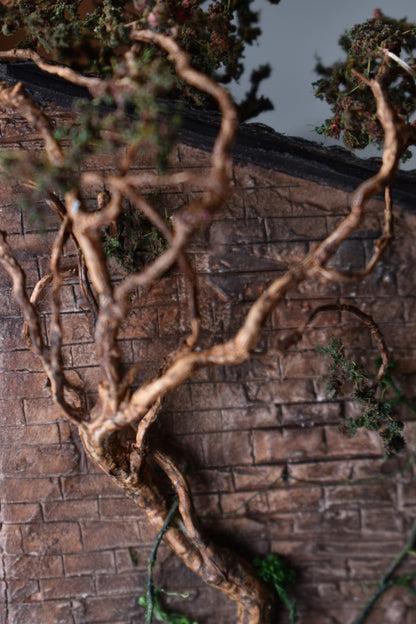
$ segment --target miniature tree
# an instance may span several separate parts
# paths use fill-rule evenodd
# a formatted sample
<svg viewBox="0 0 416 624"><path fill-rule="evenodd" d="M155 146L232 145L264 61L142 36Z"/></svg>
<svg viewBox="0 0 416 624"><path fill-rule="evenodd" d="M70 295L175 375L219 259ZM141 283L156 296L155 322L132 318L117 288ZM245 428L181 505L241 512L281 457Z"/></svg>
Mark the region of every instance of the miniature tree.
<svg viewBox="0 0 416 624"><path fill-rule="evenodd" d="M397 116L408 123L416 110L416 90L414 64L414 55L416 48L416 26L405 19L398 20L386 16L377 8L372 18L361 24L356 25L341 36L339 43L346 56L345 61L339 61L330 66L324 66L320 61L316 67L317 73L322 77L313 83L315 95L329 104L332 111L332 117L316 129L318 133L337 139L341 138L346 146L351 150L362 149L371 143L382 146L384 134L382 126L376 114L376 102L371 96L365 81L361 79L357 72L368 79L378 76L383 87L389 90L389 95ZM405 149L402 156L409 157L408 153ZM391 60L387 64L384 60L386 56Z"/></svg>
<svg viewBox="0 0 416 624"><path fill-rule="evenodd" d="M272 624L275 620L275 595L246 560L206 539L195 513L191 494L181 465L152 442L148 432L159 416L163 399L203 367L235 366L248 360L260 337L263 323L288 292L311 280L360 279L370 274L391 239L391 210L390 189L402 154L416 139L415 125L407 123L397 112L388 90L397 73L397 61L383 49L374 76L354 75L376 102L377 116L384 135L383 159L379 171L352 193L350 213L315 249L262 291L234 336L203 349L199 345L199 319L196 277L185 253L194 231L207 227L213 216L221 210L230 194L231 157L230 153L237 126L238 113L229 94L216 80L192 66L187 50L192 53L192 31L187 31L188 17L201 24L199 2L103 2L93 14L78 18L82 3L37 3L0 3L5 32L27 30L20 47L0 53L2 60L31 60L42 70L87 88L92 97L74 117L74 125L56 129L21 85L0 84L0 103L26 118L44 140L44 154L13 154L3 157L3 167L26 181L25 202L30 205L42 198L59 217L61 224L51 252L50 272L41 279L30 296L25 285L25 276L3 232L0 237L0 263L9 274L15 297L22 311L31 348L39 358L50 383L52 398L70 421L77 426L86 451L119 487L123 488L145 513L156 530L164 532L163 539L191 570L237 603L239 624ZM132 385L135 369L123 371L118 340L119 325L129 316L131 291L152 285L176 263L186 278L188 287L189 335L175 351L166 354L159 375L137 388ZM61 289L67 275L77 273L95 316L95 343L101 371L97 402L91 409L84 403L82 389L74 386L65 373L62 360ZM168 92L201 101L214 100L221 114L220 128L212 150L210 174L202 179L189 171L174 173L165 172L166 146L174 140L172 111L155 97ZM126 274L121 281L113 282L104 250L103 229L110 227L121 214L125 200L149 221L165 241L156 256L143 268ZM366 268L353 273L327 267L340 245L360 227L368 200L381 190L385 191L384 231ZM171 186L193 184L204 190L202 196L186 205L167 222L141 193L141 186ZM106 175L83 171L82 162L87 155L111 149L116 154L114 171ZM49 345L44 338L36 303L42 290L51 287L52 303ZM159 172L132 173L132 162L152 143ZM251 3L216 3L204 18L218 25L217 16L235 6L240 19ZM71 237L79 252L79 266L61 269L62 248ZM317 308L304 325L278 344L277 355L299 341L309 321L320 312ZM178 519L167 526L165 521L174 497L165 487L166 477L178 499ZM92 210L85 205L85 186L97 188L96 203ZM384 342L380 339L381 364L378 378L386 371L388 355ZM223 78L236 71L234 54L223 66ZM230 39L214 39L220 50L229 51ZM212 75L217 69L218 55L205 70ZM77 45L77 66L71 65L70 51ZM203 34L211 22L201 21ZM87 34L92 30L97 38L90 41Z"/></svg>

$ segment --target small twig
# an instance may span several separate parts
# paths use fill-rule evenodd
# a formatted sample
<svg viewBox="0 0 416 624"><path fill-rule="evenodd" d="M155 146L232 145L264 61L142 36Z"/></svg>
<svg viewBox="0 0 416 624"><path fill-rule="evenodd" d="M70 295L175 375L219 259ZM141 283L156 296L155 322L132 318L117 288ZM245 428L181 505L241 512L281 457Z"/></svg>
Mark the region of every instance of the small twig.
<svg viewBox="0 0 416 624"><path fill-rule="evenodd" d="M86 76L79 73L67 66L46 62L38 53L33 50L27 49L11 49L4 51L0 51L0 59L25 60L30 60L36 64L41 69L46 72L60 77L79 86L85 87L89 89L92 94L99 93L105 88L106 82L100 78L91 76Z"/></svg>
<svg viewBox="0 0 416 624"><path fill-rule="evenodd" d="M146 620L146 624L152 624L154 605L154 592L153 571L156 561L157 552L161 542L166 532L178 509L179 503L179 499L176 497L166 517L162 527L158 533L151 553L148 562L148 573L147 594L146 598L147 602Z"/></svg>
<svg viewBox="0 0 416 624"><path fill-rule="evenodd" d="M60 146L53 136L53 129L49 120L26 92L21 82L12 87L6 83L1 81L0 84L0 102L6 106L11 106L23 116L40 134L45 144L45 150L51 165L60 166L64 163L64 157Z"/></svg>
<svg viewBox="0 0 416 624"><path fill-rule="evenodd" d="M332 281L337 280L351 279L353 280L366 278L371 274L378 263L383 253L390 243L393 237L392 229L393 223L391 192L390 186L386 186L385 191L385 204L382 235L374 242L374 250L370 259L364 269L357 271L342 271L337 269L322 267L319 270L320 275L327 279Z"/></svg>
<svg viewBox="0 0 416 624"><path fill-rule="evenodd" d="M383 377L387 370L389 363L389 355L388 348L382 333L372 317L361 310L356 306L349 304L325 304L314 309L302 327L297 330L297 334L301 337L307 327L319 313L329 311L337 311L350 313L359 318L361 322L367 326L377 345L382 362L376 377L377 382Z"/></svg>
<svg viewBox="0 0 416 624"><path fill-rule="evenodd" d="M399 65L408 73L415 79L416 79L416 73L412 67L398 56L397 55L386 48L382 48L382 50L383 54L384 54L392 59Z"/></svg>

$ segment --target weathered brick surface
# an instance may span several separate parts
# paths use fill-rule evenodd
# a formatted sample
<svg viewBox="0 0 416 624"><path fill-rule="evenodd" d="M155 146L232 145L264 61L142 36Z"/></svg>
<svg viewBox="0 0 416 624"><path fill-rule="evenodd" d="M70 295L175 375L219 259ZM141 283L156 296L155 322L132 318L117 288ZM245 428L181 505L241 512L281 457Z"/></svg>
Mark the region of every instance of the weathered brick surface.
<svg viewBox="0 0 416 624"><path fill-rule="evenodd" d="M414 469L405 459L384 461L378 436L364 432L351 439L339 434L340 418L356 413L351 403L329 402L321 378L326 361L315 353L316 344L326 344L331 333L344 332L348 356L372 362L378 354L370 336L353 318L330 311L319 315L298 346L279 358L263 358L260 352L303 323L315 306L337 300L356 305L374 316L392 347L401 386L413 397L416 376L415 277L416 246L411 244L408 233L416 224L415 214L399 209L395 242L371 277L362 283L327 284L318 279L289 294L266 323L255 361L232 369L209 369L197 372L193 379L166 399L155 436L169 437L177 451L189 459L189 477L197 508L220 543L234 547L250 557L272 551L285 554L300 576L292 595L298 600L301 624L351 624L379 578L404 543L416 512ZM136 598L145 591L147 559L156 533L133 503L84 455L78 435L51 403L44 373L21 339L22 320L6 276L0 275L0 367L2 382L0 436L1 499L0 514L0 624L138 624L144 617ZM208 345L231 336L262 289L307 253L348 211L348 195L343 191L253 165L238 165L234 171L234 197L206 232L199 233L192 242L189 255L200 280L203 344ZM146 292L136 292L132 298L132 313L119 334L124 364L143 363L136 377L138 384L157 374L164 354L175 348L188 329L184 279L174 272ZM88 400L93 404L100 373L93 346L92 318L75 279L68 281L62 292L65 365L71 375L74 367L86 385ZM235 620L235 606L202 584L162 546L156 569L156 582L176 591L190 591L189 601L166 599L201 624L229 624ZM58 224L54 214L48 219L45 237L39 237L30 221L16 209L17 186L0 182L0 222L27 273L30 288L48 269L48 251ZM371 200L362 230L340 249L331 265L357 268L370 258L374 241L379 234L381 205ZM415 599L398 589L379 603L372 616L371 623L414 624ZM208 168L207 153L181 144L171 159L171 168L190 167L201 173ZM27 149L40 147L26 126L0 116L2 137L20 135ZM411 449L416 439L416 421L402 410ZM93 171L109 170L108 157L88 158L87 167ZM183 194L169 189L162 198L175 210L182 204ZM49 293L39 301L46 336L49 330ZM151 168L151 161L143 157L136 169ZM87 189L92 206L96 189ZM187 196L200 196L199 189L192 188ZM413 559L409 571L416 572Z"/></svg>

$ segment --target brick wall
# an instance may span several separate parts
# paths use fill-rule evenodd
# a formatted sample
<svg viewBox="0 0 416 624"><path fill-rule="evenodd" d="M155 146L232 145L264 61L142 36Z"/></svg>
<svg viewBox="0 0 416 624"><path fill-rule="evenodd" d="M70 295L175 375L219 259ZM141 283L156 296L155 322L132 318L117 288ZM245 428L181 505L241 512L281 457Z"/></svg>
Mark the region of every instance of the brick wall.
<svg viewBox="0 0 416 624"><path fill-rule="evenodd" d="M206 526L220 542L231 545L250 557L272 551L286 556L298 572L298 582L292 594L299 604L301 624L350 624L407 537L416 512L414 469L407 455L386 462L377 436L365 432L350 440L339 433L339 419L355 410L349 403L327 401L324 389L325 360L316 353L315 346L327 343L332 332L344 334L348 355L372 362L377 352L369 334L352 318L332 313L321 314L296 349L275 360L260 355L289 329L297 327L316 305L334 301L353 303L373 316L384 332L398 364L398 378L410 396L415 395L416 359L414 247L410 234L415 229L416 213L397 207L396 240L370 278L361 283L307 284L288 296L266 324L256 358L240 367L202 370L167 399L155 435L164 438L176 452L189 457L189 477L197 506ZM0 276L1 448L1 525L0 624L136 624L145 620L136 598L145 591L147 559L156 534L130 501L85 456L76 431L64 421L50 399L45 375L21 338L22 316L13 301L7 276ZM260 291L322 239L348 210L347 192L254 165L238 164L233 173L234 196L223 213L193 241L190 254L200 280L204 344L231 336ZM145 294L136 292L132 313L119 335L126 364L141 361L138 383L157 372L162 357L186 330L183 278L174 272ZM167 598L167 602L203 624L229 624L235 620L235 606L205 586L162 546L155 571L156 583L174 591L190 591L189 600ZM66 283L63 293L65 367L84 382L91 403L99 371L94 353L91 315L75 281ZM0 182L0 218L32 287L47 268L48 248L58 223L51 217L42 237L15 205L16 185ZM344 266L360 267L369 257L380 228L381 204L373 200L360 233L343 245L339 255ZM410 624L414 619L415 600L398 586L377 605L370 623ZM35 150L40 146L23 122L0 116L3 146ZM181 144L172 159L172 167L207 168L209 156L204 151ZM407 414L406 432L410 448L414 449L416 422ZM184 199L182 192L162 196L175 209ZM100 170L109 166L107 160L90 160L88 167ZM41 302L46 332L48 313L47 297Z"/></svg>

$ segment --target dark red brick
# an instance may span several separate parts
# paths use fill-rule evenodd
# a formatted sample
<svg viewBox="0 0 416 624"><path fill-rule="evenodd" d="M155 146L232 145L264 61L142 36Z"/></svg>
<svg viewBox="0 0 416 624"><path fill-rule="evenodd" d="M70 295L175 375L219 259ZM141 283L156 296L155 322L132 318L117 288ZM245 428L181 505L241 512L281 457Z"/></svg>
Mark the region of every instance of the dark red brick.
<svg viewBox="0 0 416 624"><path fill-rule="evenodd" d="M253 432L253 448L255 463L261 464L262 463L283 462L288 460L295 461L304 460L308 458L321 458L325 456L326 446L323 428L291 429L278 428L276 429L261 429Z"/></svg>
<svg viewBox="0 0 416 624"><path fill-rule="evenodd" d="M40 581L40 586L44 599L48 600L52 600L64 598L70 598L83 597L95 595L95 590L93 581L90 576L82 576L78 577L53 579L44 579Z"/></svg>
<svg viewBox="0 0 416 624"><path fill-rule="evenodd" d="M87 550L96 551L125 546L133 546L141 541L137 521L130 519L126 520L122 520L115 520L110 522L105 520L95 521L82 521L82 527L83 541Z"/></svg>
<svg viewBox="0 0 416 624"><path fill-rule="evenodd" d="M41 555L48 554L56 554L78 552L82 551L81 533L79 525L75 522L61 522L56 522L32 524L28 524L22 527L23 540L22 541L23 549L26 554L37 554Z"/></svg>
<svg viewBox="0 0 416 624"><path fill-rule="evenodd" d="M115 572L114 553L110 551L103 551L101 552L90 552L78 554L64 554L63 557L64 567L66 575L70 576L87 575L97 574L103 572L110 574Z"/></svg>

